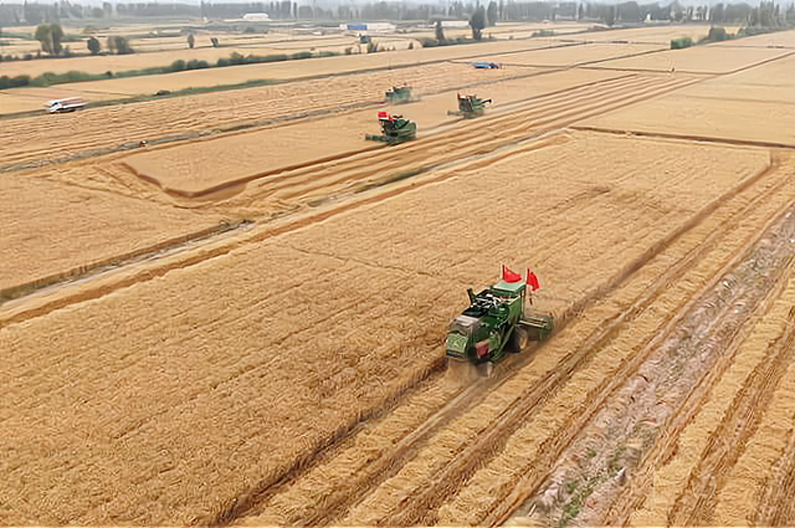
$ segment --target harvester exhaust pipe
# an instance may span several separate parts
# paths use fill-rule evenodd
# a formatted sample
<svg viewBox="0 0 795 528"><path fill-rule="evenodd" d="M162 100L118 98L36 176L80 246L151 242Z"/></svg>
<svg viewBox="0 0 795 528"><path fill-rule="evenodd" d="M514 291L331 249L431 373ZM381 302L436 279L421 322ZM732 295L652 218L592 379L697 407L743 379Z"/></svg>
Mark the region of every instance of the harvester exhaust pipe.
<svg viewBox="0 0 795 528"><path fill-rule="evenodd" d="M470 303L474 303L475 301L476 296L472 288L468 288L467 291L468 296L470 301Z"/></svg>

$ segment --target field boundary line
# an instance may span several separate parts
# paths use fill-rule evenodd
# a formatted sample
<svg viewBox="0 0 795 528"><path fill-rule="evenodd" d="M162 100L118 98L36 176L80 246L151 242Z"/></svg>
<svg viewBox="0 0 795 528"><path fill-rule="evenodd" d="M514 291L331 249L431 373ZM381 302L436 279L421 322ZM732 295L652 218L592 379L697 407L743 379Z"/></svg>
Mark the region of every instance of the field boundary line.
<svg viewBox="0 0 795 528"><path fill-rule="evenodd" d="M26 297L46 288L69 282L74 282L105 271L134 263L164 252L171 252L187 244L195 242L240 229L253 223L251 220L222 220L216 225L194 232L181 235L144 247L79 266L66 271L53 274L0 290L0 306L8 302Z"/></svg>
<svg viewBox="0 0 795 528"><path fill-rule="evenodd" d="M783 526L790 522L792 509L793 496L795 496L795 431L790 431L789 437L780 457L774 462L770 473L765 480L765 484L761 492L757 494L756 506L751 523L756 526L762 525L762 519L774 526Z"/></svg>
<svg viewBox="0 0 795 528"><path fill-rule="evenodd" d="M735 74L750 69L792 56L795 52L794 50L789 52L783 52L779 55L741 66L735 69L721 72L709 72L686 70L677 70L677 73L682 73L692 75L699 75L713 77L718 77ZM669 70L662 68L633 68L627 67L623 68L619 67L593 66L586 65L581 68L585 69L606 70L622 71L640 73L667 73ZM629 57L617 57L608 60L618 60ZM662 51L670 51L670 49L666 49ZM686 49L695 49L693 47Z"/></svg>
<svg viewBox="0 0 795 528"><path fill-rule="evenodd" d="M659 132L649 132L630 129L620 129L583 125L573 125L569 127L575 130L625 136L630 134L634 136L667 139L675 139L688 141L714 143L737 146L789 149L795 149L795 141L791 144L770 141L748 140L715 137L696 135L683 134Z"/></svg>

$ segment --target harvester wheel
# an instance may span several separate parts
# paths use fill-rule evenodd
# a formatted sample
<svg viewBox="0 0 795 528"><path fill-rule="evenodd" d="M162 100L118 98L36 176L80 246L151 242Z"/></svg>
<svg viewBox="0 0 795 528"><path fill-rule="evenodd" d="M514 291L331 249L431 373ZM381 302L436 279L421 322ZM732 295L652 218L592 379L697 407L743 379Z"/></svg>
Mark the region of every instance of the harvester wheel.
<svg viewBox="0 0 795 528"><path fill-rule="evenodd" d="M517 326L514 331L512 338L512 351L516 353L522 352L527 346L529 342L529 335L528 331L524 328Z"/></svg>

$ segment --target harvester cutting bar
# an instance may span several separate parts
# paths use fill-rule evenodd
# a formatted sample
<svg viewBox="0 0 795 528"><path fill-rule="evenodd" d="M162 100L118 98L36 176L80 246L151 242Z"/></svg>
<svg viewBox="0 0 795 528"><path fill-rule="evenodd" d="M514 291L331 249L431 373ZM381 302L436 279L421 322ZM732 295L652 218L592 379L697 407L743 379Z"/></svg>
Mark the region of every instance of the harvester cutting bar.
<svg viewBox="0 0 795 528"><path fill-rule="evenodd" d="M396 144L401 142L402 140L392 137L387 136L379 135L366 134L365 139L368 140L386 143L391 144Z"/></svg>

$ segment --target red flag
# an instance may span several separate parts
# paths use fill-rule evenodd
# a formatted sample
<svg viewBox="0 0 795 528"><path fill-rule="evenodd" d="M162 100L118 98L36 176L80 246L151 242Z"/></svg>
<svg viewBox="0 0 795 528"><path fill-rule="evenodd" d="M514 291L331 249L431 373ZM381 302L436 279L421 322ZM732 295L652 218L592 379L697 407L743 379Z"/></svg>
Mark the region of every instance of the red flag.
<svg viewBox="0 0 795 528"><path fill-rule="evenodd" d="M527 282L531 287L534 292L540 288L540 284L536 274L528 269L527 272Z"/></svg>
<svg viewBox="0 0 795 528"><path fill-rule="evenodd" d="M503 280L507 282L517 282L521 280L521 275L514 272L509 269L503 265L502 276Z"/></svg>

